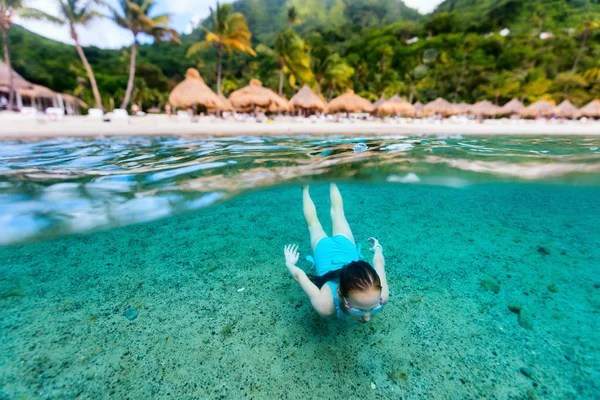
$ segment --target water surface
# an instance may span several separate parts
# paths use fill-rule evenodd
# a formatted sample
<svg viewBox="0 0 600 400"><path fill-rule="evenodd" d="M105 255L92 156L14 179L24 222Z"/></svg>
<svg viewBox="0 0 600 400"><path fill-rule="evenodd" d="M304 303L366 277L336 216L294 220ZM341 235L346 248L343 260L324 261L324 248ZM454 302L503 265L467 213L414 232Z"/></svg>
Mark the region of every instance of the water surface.
<svg viewBox="0 0 600 400"><path fill-rule="evenodd" d="M0 245L64 234L84 232L151 220L194 210L226 200L246 191L285 184L328 180L452 186L459 187L488 182L535 182L574 185L600 185L600 140L596 137L524 137L400 136L377 137L366 135L354 138L335 136L316 137L307 135L291 137L115 137L95 139L65 138L36 141L4 141L0 147L0 231L5 233L0 239Z"/></svg>

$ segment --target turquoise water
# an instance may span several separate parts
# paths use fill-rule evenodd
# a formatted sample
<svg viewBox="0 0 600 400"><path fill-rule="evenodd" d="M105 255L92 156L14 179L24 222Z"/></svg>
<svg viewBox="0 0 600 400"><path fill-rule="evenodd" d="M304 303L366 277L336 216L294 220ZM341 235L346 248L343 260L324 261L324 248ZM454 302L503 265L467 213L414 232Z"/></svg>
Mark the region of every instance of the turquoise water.
<svg viewBox="0 0 600 400"><path fill-rule="evenodd" d="M509 138L429 137L348 138L310 136L295 138L159 138L67 139L32 142L4 142L0 147L0 315L0 398L179 398L184 399L227 398L373 398L442 399L487 398L592 399L600 397L600 138ZM300 267L309 270L310 243L302 214L300 184L308 183L325 231L330 232L328 181L339 181L348 221L364 250L368 236L377 236L384 248L391 303L369 323L319 318L283 264L283 245L293 243L300 245Z"/></svg>

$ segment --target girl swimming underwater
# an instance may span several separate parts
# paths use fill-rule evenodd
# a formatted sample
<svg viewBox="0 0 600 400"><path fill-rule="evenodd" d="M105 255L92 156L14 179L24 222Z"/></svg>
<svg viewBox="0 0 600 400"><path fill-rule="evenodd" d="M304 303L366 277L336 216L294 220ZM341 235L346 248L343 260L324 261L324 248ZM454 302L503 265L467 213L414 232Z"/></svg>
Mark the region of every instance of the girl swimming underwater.
<svg viewBox="0 0 600 400"><path fill-rule="evenodd" d="M305 272L296 266L299 256L297 245L288 245L283 249L288 270L311 300L311 304L321 317L327 317L335 314L339 317L350 316L363 323L368 322L374 314L382 310L388 301L389 295L385 272L385 263L381 245L377 239L369 237L369 243L374 254L373 265L361 260L362 256L356 246L353 234L345 217L342 196L335 184L331 184L330 189L332 228L332 237L327 236L318 219L315 206L310 196L308 186L303 187L303 208L310 235L311 245L317 276L310 279Z"/></svg>

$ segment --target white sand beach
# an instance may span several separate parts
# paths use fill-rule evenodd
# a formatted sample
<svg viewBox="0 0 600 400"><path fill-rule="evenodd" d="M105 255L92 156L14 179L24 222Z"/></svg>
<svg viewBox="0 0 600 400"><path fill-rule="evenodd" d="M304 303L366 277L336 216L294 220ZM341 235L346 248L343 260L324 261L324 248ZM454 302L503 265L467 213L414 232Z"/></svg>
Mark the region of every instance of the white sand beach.
<svg viewBox="0 0 600 400"><path fill-rule="evenodd" d="M519 135L600 135L600 123L592 120L584 121L550 120L504 120L464 121L417 119L413 120L365 121L352 121L338 122L301 120L283 117L267 122L244 122L206 117L201 117L196 122L174 116L158 115L151 115L107 122L89 117L81 116L66 117L60 121L50 121L46 119L35 119L8 115L0 117L0 138L24 138L78 136L119 136L150 135L195 135L202 134L218 136L304 134L336 134L347 135L366 134L433 134L498 135L510 134Z"/></svg>

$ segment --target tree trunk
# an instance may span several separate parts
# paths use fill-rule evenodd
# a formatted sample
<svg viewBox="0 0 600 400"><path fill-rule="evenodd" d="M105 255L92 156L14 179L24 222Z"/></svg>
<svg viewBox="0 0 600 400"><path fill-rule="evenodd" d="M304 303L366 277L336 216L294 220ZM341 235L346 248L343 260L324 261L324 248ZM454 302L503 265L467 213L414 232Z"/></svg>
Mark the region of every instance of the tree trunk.
<svg viewBox="0 0 600 400"><path fill-rule="evenodd" d="M126 110L129 103L131 99L132 94L134 85L136 66L137 40L137 34L134 33L134 41L132 45L131 52L130 67L129 74L129 78L124 100L123 101L120 108Z"/></svg>
<svg viewBox="0 0 600 400"><path fill-rule="evenodd" d="M412 104L413 104L414 96L414 87L410 87L409 99L409 103Z"/></svg>
<svg viewBox="0 0 600 400"><path fill-rule="evenodd" d="M89 78L96 103L96 107L99 109L103 109L102 101L94 74L90 65L80 44L78 40L78 36L76 32L74 27L71 27L72 33L72 38L74 39L77 51L83 64L85 68Z"/></svg>
<svg viewBox="0 0 600 400"><path fill-rule="evenodd" d="M283 94L283 90L284 72L284 64L280 59L280 68L279 87L279 96L282 96Z"/></svg>
<svg viewBox="0 0 600 400"><path fill-rule="evenodd" d="M15 100L14 91L14 79L11 62L10 55L8 37L8 28L2 27L3 40L4 54L4 60L8 67L9 73L9 83L8 87L9 93L9 100L7 109L10 111L14 109L13 105Z"/></svg>
<svg viewBox="0 0 600 400"><path fill-rule="evenodd" d="M315 79L316 85L317 83L316 87L317 93L316 93L319 97L321 94L321 84L322 80L320 79Z"/></svg>
<svg viewBox="0 0 600 400"><path fill-rule="evenodd" d="M219 96L222 95L222 45L218 45L218 61L217 82L217 93Z"/></svg>
<svg viewBox="0 0 600 400"><path fill-rule="evenodd" d="M591 32L589 29L586 29L583 40L582 44L577 55L573 65L571 73L575 73L579 62L585 48Z"/></svg>

